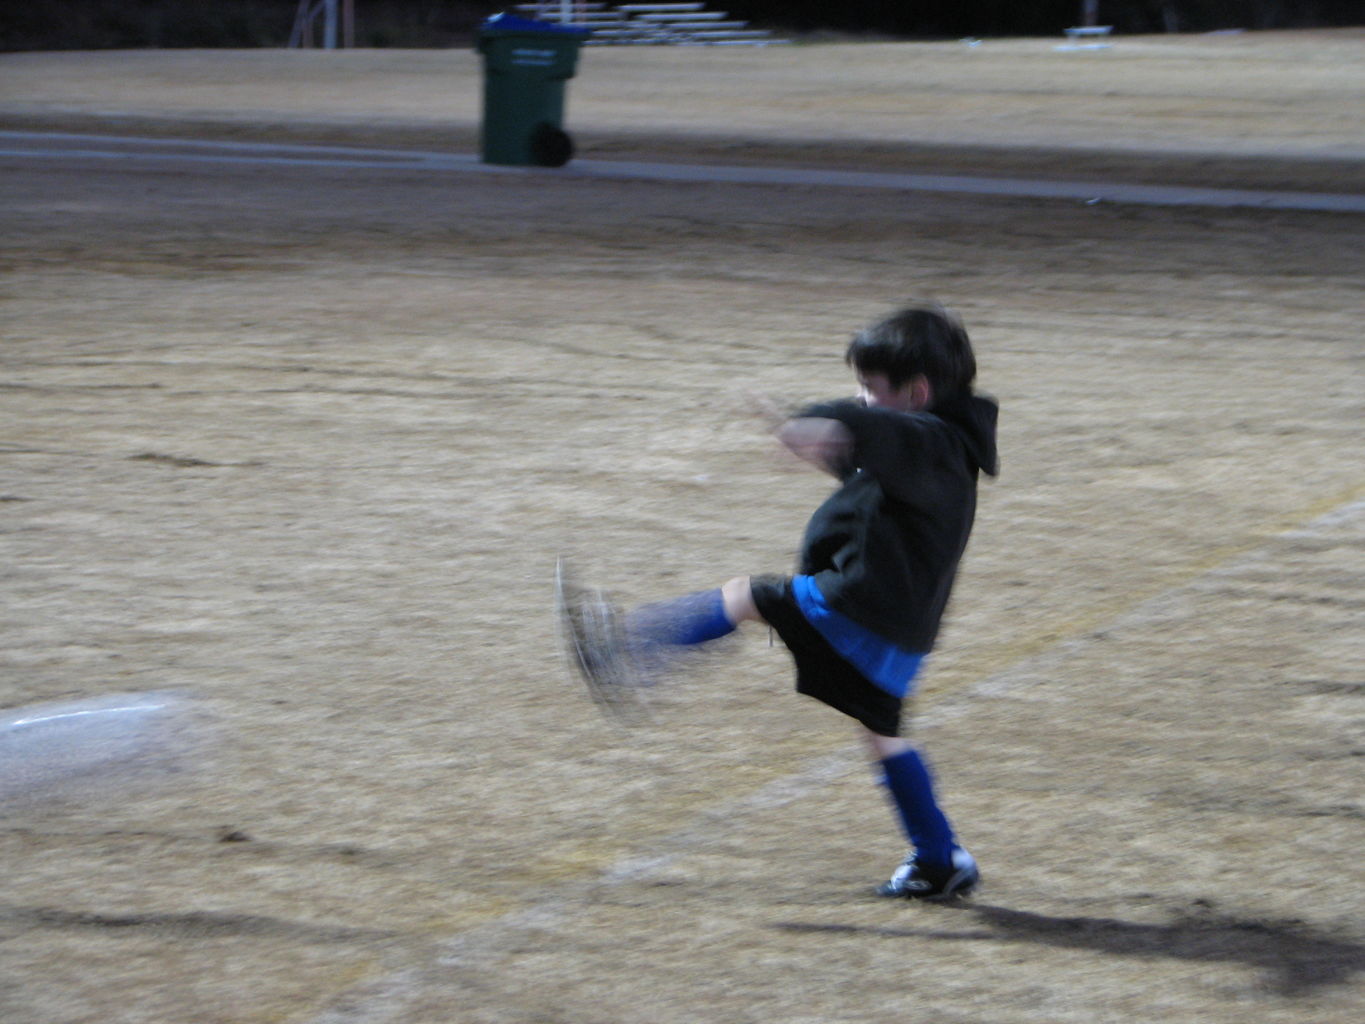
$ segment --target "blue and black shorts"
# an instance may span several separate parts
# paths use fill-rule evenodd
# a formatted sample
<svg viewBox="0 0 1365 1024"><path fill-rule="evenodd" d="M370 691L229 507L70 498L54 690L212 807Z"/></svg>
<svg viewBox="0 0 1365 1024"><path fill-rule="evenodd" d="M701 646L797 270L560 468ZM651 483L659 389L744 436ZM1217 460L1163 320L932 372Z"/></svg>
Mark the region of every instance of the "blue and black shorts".
<svg viewBox="0 0 1365 1024"><path fill-rule="evenodd" d="M873 646L883 648L877 654L891 653L890 663L894 665L889 677L885 670L872 669L881 678L880 686L833 644L836 641L848 650L848 637L840 629L859 629L823 606L823 600L810 577L752 576L750 589L760 614L782 639L795 663L797 692L814 698L851 717L881 736L899 736L903 699L912 683L921 656L898 651L883 641L874 641ZM802 604L820 619L824 610L823 631L815 626ZM867 664L866 647L852 656ZM879 665L887 662L885 657L876 658ZM831 615L835 621L833 627L828 620Z"/></svg>

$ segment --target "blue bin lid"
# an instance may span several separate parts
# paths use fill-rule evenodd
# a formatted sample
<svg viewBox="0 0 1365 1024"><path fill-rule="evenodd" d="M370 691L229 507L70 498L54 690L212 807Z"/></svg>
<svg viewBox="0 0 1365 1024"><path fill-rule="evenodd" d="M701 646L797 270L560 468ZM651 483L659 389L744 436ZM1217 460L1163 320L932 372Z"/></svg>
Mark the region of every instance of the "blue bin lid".
<svg viewBox="0 0 1365 1024"><path fill-rule="evenodd" d="M490 17L483 22L481 29L484 34L513 33L560 34L580 36L591 35L591 30L583 26L565 25L525 18L505 13L499 13Z"/></svg>

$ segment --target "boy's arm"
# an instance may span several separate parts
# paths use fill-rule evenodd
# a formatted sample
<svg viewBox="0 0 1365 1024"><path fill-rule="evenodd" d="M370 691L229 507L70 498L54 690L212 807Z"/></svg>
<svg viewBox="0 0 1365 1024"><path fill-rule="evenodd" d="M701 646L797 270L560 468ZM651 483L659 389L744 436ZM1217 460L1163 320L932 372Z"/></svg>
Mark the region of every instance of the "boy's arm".
<svg viewBox="0 0 1365 1024"><path fill-rule="evenodd" d="M786 420L777 430L778 439L796 455L842 480L853 470L854 434L842 421L830 418L803 416Z"/></svg>
<svg viewBox="0 0 1365 1024"><path fill-rule="evenodd" d="M855 399L817 404L802 411L800 419L811 418L821 422L836 422L845 430L846 450L843 473L835 473L842 478L862 468L877 478L888 494L906 501L914 495L916 468L932 460L931 452L937 443L934 433L918 415L869 408Z"/></svg>
<svg viewBox="0 0 1365 1024"><path fill-rule="evenodd" d="M853 471L852 459L853 433L836 419L806 416L785 409L769 396L747 391L745 396L749 410L766 424L768 428L792 453L842 480Z"/></svg>

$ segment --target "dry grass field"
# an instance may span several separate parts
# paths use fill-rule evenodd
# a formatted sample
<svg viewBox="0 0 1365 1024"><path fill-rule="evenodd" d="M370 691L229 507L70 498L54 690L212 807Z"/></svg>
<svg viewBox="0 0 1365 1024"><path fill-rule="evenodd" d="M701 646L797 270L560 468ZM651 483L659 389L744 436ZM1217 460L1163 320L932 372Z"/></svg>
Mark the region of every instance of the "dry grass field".
<svg viewBox="0 0 1365 1024"><path fill-rule="evenodd" d="M1351 215L599 177L578 171L478 172L20 155L0 137L0 537L5 555L0 664L0 1018L8 1024L1095 1024L1105 1022L1345 1024L1365 1017L1362 781L1365 219ZM984 388L1001 399L1003 474L983 488L978 528L914 719L951 813L986 874L980 896L953 906L888 904L867 895L904 849L846 722L792 693L788 658L759 631L744 634L657 694L651 722L629 732L606 723L564 670L551 611L551 571L561 551L629 602L712 585L737 572L784 571L826 481L785 461L744 408L746 390L799 402L848 392L841 348L853 328L915 297L956 307L974 334ZM1052 41L587 51L570 91L568 124L585 157L923 170L1364 193L1365 32L1122 39L1108 52L1060 53ZM0 55L0 129L473 151L480 72L472 52L248 52ZM72 716L111 704L157 710Z"/></svg>

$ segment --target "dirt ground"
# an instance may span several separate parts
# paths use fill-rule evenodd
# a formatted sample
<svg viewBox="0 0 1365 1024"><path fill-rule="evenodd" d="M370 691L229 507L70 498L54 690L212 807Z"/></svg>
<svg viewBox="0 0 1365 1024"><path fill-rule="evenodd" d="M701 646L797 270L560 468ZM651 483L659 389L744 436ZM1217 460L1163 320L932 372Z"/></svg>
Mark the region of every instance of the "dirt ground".
<svg viewBox="0 0 1365 1024"><path fill-rule="evenodd" d="M566 176L13 156L2 154L0 483L5 599L0 707L11 720L58 701L167 699L121 757L82 749L79 718L60 752L74 767L0 789L0 1018L10 1024L350 1024L890 1024L1055 1024L1144 1021L1345 1024L1365 1015L1361 788L1365 497L1361 321L1365 223L1357 216ZM891 905L867 895L904 849L847 724L792 693L787 655L748 632L656 694L652 722L630 732L606 724L563 668L550 606L552 566L561 551L630 603L789 566L806 516L829 485L784 460L745 410L746 390L799 402L848 392L840 351L850 331L902 300L947 302L972 329L984 388L1002 400L1002 477L983 486L978 528L914 717L955 821L987 879L977 899L950 906ZM588 51L570 90L569 124L585 156L947 170L1362 192L1365 32L1122 39L1108 52L1061 53L1053 41ZM479 71L471 52L5 54L0 60L0 129L360 143L469 152L477 135ZM0 738L0 768L18 774L14 728Z"/></svg>

